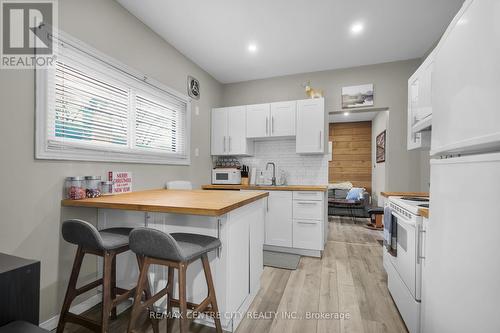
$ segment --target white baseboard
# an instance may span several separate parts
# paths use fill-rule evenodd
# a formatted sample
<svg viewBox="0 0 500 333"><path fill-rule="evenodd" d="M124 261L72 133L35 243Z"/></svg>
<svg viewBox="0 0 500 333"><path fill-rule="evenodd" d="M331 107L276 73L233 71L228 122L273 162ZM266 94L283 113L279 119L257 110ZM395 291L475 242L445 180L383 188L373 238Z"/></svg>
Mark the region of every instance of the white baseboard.
<svg viewBox="0 0 500 333"><path fill-rule="evenodd" d="M90 309L101 302L102 299L100 294L97 294L78 304L77 304L70 308L71 313L80 314ZM60 315L57 315L49 319L39 325L43 329L51 331L57 328L58 323Z"/></svg>
<svg viewBox="0 0 500 333"><path fill-rule="evenodd" d="M263 244L263 250L267 251L276 252L280 252L293 254L297 254L303 256L316 257L321 258L322 256L322 251L318 250L313 250L303 249L284 247L271 245L267 245Z"/></svg>

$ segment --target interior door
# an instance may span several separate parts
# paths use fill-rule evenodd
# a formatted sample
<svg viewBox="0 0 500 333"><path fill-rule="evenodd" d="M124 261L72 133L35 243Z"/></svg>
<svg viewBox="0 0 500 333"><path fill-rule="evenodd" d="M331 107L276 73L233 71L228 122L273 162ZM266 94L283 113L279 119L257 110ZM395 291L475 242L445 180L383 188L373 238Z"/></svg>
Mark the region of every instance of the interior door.
<svg viewBox="0 0 500 333"><path fill-rule="evenodd" d="M212 109L212 116L211 139L211 155L223 155L227 154L227 118L226 109L224 108Z"/></svg>
<svg viewBox="0 0 500 333"><path fill-rule="evenodd" d="M230 154L247 154L246 122L246 106L239 106L227 108L228 120L228 141L227 152Z"/></svg>
<svg viewBox="0 0 500 333"><path fill-rule="evenodd" d="M254 105L248 105L246 111L246 124L247 138L257 138L266 137L269 135L270 121L269 117L270 115L270 104L258 104Z"/></svg>
<svg viewBox="0 0 500 333"><path fill-rule="evenodd" d="M313 99L297 101L296 133L296 153L325 153L325 124L324 99Z"/></svg>
<svg viewBox="0 0 500 333"><path fill-rule="evenodd" d="M297 101L288 101L286 102L271 103L271 109L270 132L271 136L295 136L295 129L296 111Z"/></svg>

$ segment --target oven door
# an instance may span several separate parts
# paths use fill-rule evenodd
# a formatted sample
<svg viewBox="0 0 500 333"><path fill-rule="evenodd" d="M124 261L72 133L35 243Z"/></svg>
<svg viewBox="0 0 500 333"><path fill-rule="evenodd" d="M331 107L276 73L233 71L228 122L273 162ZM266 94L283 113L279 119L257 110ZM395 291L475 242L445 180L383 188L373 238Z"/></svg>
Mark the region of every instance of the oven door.
<svg viewBox="0 0 500 333"><path fill-rule="evenodd" d="M417 254L417 228L416 223L404 217L393 210L392 214L393 216L393 223L397 223L397 256L393 260L393 265L404 283L414 298L416 299L416 276Z"/></svg>

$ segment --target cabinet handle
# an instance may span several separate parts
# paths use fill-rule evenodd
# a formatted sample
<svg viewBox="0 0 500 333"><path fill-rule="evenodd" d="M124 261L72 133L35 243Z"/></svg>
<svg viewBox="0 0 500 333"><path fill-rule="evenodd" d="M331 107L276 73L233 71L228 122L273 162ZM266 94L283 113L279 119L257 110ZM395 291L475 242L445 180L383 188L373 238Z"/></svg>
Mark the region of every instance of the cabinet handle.
<svg viewBox="0 0 500 333"><path fill-rule="evenodd" d="M223 139L223 151L226 152L226 136L224 136Z"/></svg>
<svg viewBox="0 0 500 333"><path fill-rule="evenodd" d="M274 133L274 116L272 116L271 119L271 135L275 134Z"/></svg>
<svg viewBox="0 0 500 333"><path fill-rule="evenodd" d="M231 136L229 136L229 152L231 152Z"/></svg>
<svg viewBox="0 0 500 333"><path fill-rule="evenodd" d="M295 221L299 224L316 224L319 222L317 221Z"/></svg>
<svg viewBox="0 0 500 333"><path fill-rule="evenodd" d="M316 205L317 203L317 202L301 201L296 202L299 204L308 205Z"/></svg>
<svg viewBox="0 0 500 333"><path fill-rule="evenodd" d="M321 150L322 146L322 131L320 131L319 136L319 147Z"/></svg>
<svg viewBox="0 0 500 333"><path fill-rule="evenodd" d="M266 117L266 136L270 134L268 132L270 131L268 130L269 126L268 124L269 120L268 117Z"/></svg>
<svg viewBox="0 0 500 333"><path fill-rule="evenodd" d="M304 192L297 192L298 194L303 195L316 195L316 192L310 191L312 192L306 191Z"/></svg>

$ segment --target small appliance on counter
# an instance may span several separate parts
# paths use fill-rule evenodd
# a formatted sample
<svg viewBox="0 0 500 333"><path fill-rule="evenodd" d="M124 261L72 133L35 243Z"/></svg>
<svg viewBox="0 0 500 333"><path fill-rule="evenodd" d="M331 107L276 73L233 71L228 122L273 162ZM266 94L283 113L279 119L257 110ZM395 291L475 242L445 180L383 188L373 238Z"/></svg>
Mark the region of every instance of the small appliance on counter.
<svg viewBox="0 0 500 333"><path fill-rule="evenodd" d="M212 184L237 185L241 184L242 179L241 176L241 172L239 169L233 168L216 168L212 170Z"/></svg>

